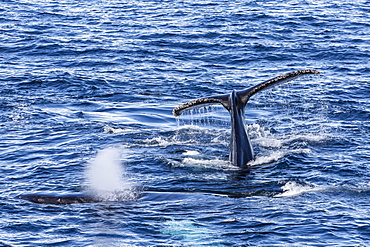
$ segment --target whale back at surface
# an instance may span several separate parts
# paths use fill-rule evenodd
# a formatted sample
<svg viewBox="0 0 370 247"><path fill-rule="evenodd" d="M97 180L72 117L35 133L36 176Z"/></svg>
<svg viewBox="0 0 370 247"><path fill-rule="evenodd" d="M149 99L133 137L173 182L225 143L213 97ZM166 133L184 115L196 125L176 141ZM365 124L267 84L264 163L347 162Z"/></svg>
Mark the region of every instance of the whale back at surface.
<svg viewBox="0 0 370 247"><path fill-rule="evenodd" d="M66 194L46 193L35 193L31 194L27 194L19 195L18 198L30 201L31 202L42 204L65 204L84 203L90 203L99 202L100 200L95 199L91 196L85 193L72 193Z"/></svg>

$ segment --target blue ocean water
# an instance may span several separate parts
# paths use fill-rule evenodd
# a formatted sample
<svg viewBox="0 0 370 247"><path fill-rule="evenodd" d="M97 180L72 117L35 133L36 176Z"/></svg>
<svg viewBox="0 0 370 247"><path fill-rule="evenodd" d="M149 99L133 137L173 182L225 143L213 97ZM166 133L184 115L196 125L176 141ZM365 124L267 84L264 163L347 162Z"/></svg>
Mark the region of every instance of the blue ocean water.
<svg viewBox="0 0 370 247"><path fill-rule="evenodd" d="M106 1L0 0L0 119L2 140L0 144L0 213L0 245L9 246L367 246L370 240L370 173L369 164L370 100L370 1L291 0L287 1L154 1ZM245 109L248 128L257 156L249 173L242 173L228 163L228 145L230 129L228 112L220 107L201 109L176 119L171 112L177 105L198 98L243 89L277 76L299 69L316 69L322 72L320 76L309 76L253 96ZM124 188L126 196L109 197L105 202L61 205L37 204L16 197L26 193L81 193L101 178L109 182L110 190ZM98 167L92 177L86 175L95 163ZM119 162L113 160L111 156L119 156Z"/></svg>

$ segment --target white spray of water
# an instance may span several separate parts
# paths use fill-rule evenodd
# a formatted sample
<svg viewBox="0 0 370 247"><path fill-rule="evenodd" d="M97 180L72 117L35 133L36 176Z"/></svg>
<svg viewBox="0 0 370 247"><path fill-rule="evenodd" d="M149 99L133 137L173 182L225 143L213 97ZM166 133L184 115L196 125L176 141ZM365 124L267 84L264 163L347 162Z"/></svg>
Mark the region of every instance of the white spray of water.
<svg viewBox="0 0 370 247"><path fill-rule="evenodd" d="M120 150L116 148L107 148L99 152L97 156L88 166L86 170L86 177L88 186L88 190L91 195L95 198L99 200L106 201L121 201L134 200L136 196L133 183L129 181L120 162Z"/></svg>
<svg viewBox="0 0 370 247"><path fill-rule="evenodd" d="M257 157L253 160L248 163L249 166L258 166L272 163L277 161L286 155L286 153L281 151L277 151L272 153L267 156L259 156Z"/></svg>

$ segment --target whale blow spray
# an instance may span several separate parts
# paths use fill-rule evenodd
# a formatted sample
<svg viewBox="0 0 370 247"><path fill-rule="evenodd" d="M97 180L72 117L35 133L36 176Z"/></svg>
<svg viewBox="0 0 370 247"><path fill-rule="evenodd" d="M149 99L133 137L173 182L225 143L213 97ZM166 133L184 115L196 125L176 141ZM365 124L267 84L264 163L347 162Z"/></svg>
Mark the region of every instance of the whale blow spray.
<svg viewBox="0 0 370 247"><path fill-rule="evenodd" d="M122 201L133 200L137 197L134 188L134 184L130 182L121 164L120 159L121 150L114 148L106 148L106 149L99 151L98 155L87 165L86 172L87 188L92 197L102 201Z"/></svg>

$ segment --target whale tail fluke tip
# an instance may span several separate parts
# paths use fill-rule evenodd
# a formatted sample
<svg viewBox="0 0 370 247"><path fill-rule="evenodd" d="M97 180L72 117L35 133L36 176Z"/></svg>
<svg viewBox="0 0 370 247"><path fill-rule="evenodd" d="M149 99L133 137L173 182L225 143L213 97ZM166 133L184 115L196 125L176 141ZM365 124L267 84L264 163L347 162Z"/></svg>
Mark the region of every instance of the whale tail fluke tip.
<svg viewBox="0 0 370 247"><path fill-rule="evenodd" d="M228 109L228 105L229 105L228 99L229 95L228 94L226 95L211 96L211 97L197 99L180 105L178 107L174 108L172 112L175 117L180 116L183 112L197 108L203 107L209 105L217 104L219 103L223 105L224 107Z"/></svg>

